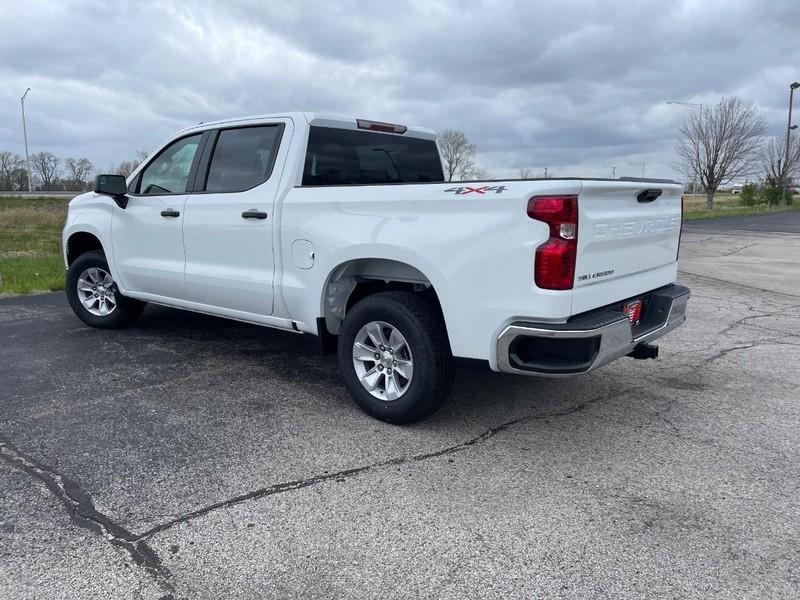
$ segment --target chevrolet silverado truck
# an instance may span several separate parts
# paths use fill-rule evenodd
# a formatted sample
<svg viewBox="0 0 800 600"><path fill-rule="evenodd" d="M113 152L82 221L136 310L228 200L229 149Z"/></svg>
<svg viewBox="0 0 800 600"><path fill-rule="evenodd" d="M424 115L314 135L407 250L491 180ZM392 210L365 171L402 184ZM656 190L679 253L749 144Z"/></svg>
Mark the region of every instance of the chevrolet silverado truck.
<svg viewBox="0 0 800 600"><path fill-rule="evenodd" d="M199 124L171 136L129 176L99 175L94 190L71 200L63 235L68 300L76 315L90 327L119 328L133 323L147 302L320 337L324 351L337 351L343 382L357 404L371 416L393 423L411 423L432 414L449 394L454 376L454 356L480 360L505 373L562 377L585 373L621 357L654 358L658 349L651 342L684 323L689 289L675 284L682 217L682 186L669 180L542 179L446 183L434 131L394 124L308 113L287 113Z"/></svg>

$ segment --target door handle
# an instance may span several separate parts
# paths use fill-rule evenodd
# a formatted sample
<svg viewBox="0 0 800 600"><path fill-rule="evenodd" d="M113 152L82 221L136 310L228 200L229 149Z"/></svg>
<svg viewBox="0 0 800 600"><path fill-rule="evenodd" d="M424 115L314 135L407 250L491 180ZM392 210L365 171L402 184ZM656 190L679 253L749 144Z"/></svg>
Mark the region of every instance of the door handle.
<svg viewBox="0 0 800 600"><path fill-rule="evenodd" d="M172 209L166 209L168 210L164 210L160 213L162 217L178 217L180 216L180 212Z"/></svg>
<svg viewBox="0 0 800 600"><path fill-rule="evenodd" d="M251 209L246 211L242 212L241 216L246 219L257 219L262 220L267 218L267 212L258 211L254 209Z"/></svg>

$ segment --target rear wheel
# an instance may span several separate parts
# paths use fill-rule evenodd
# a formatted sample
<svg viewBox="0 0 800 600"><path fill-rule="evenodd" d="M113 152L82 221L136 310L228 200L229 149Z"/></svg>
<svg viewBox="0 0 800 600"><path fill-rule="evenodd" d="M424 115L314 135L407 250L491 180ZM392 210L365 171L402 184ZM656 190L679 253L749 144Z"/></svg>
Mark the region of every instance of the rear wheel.
<svg viewBox="0 0 800 600"><path fill-rule="evenodd" d="M437 410L449 394L453 379L453 361L443 320L438 310L430 303L413 293L392 291L371 295L358 302L346 315L339 337L339 357L340 367L348 390L355 401L365 412L378 419L397 424L411 423L425 418Z"/></svg>
<svg viewBox="0 0 800 600"><path fill-rule="evenodd" d="M136 319L143 310L145 303L123 296L114 281L104 254L99 251L92 251L83 254L74 261L67 272L66 291L69 303L74 313L89 326L101 328L123 328Z"/></svg>

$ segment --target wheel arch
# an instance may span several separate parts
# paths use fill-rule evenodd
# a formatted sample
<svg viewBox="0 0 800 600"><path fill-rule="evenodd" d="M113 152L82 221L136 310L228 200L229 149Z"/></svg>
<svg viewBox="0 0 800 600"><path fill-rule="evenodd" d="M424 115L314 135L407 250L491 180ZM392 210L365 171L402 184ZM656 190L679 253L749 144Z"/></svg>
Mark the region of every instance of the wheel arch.
<svg viewBox="0 0 800 600"><path fill-rule="evenodd" d="M65 245L65 257L67 268L81 255L89 251L100 250L108 260L108 255L103 245L98 236L91 232L82 230L71 233L67 238Z"/></svg>
<svg viewBox="0 0 800 600"><path fill-rule="evenodd" d="M433 281L417 267L404 261L391 258L372 257L370 258L355 258L343 261L330 271L322 288L320 328L324 323L326 331L319 334L337 335L348 310L360 299L382 291L397 290L408 290L421 294L432 301L443 316L441 300Z"/></svg>

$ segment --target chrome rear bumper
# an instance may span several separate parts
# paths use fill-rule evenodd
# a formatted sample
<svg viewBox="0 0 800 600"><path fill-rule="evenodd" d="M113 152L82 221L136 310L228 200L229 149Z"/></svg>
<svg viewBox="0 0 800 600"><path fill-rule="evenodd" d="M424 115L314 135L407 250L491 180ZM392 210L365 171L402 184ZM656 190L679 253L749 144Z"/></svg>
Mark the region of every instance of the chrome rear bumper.
<svg viewBox="0 0 800 600"><path fill-rule="evenodd" d="M576 317L566 323L550 324L519 322L512 323L502 331L497 340L497 363L500 371L510 373L557 377L584 373L631 353L640 344L650 342L668 333L683 323L690 290L686 287L674 285L643 295L645 306L640 325L632 326L626 315L621 312L623 302Z"/></svg>

